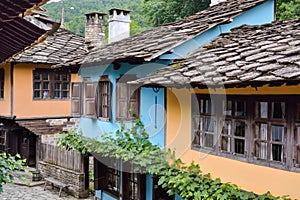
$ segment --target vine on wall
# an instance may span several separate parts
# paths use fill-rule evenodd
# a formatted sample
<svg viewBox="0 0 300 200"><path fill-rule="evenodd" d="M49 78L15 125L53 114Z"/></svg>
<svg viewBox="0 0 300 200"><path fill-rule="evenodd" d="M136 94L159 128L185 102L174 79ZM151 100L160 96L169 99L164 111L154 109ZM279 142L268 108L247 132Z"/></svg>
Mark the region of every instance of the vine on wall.
<svg viewBox="0 0 300 200"><path fill-rule="evenodd" d="M260 195L245 191L238 187L237 185L229 183L222 183L220 179L212 179L210 174L203 174L199 165L193 162L189 165L184 164L181 159L176 159L175 152L170 150L166 151L162 149L157 145L152 144L149 139L149 135L147 134L141 121L137 119L131 128L126 128L125 125L121 125L121 128L115 133L105 133L101 136L100 140L96 139L87 138L73 131L67 134L59 140L59 145L68 148L66 149L78 150L84 154L93 153L98 153L105 157L114 157L130 163L135 167L134 171L158 175L159 179L158 184L162 186L162 188L166 189L169 195L173 195L177 194L187 200L224 200L228 199L241 200L265 200L290 199L288 196L276 197L272 195L268 192L264 194Z"/></svg>

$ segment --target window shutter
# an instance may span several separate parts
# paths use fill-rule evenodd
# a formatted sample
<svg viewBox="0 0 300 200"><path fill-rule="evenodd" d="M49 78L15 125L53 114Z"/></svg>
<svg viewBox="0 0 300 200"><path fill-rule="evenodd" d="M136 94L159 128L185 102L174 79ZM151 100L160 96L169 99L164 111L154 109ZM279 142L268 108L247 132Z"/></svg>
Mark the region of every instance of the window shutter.
<svg viewBox="0 0 300 200"><path fill-rule="evenodd" d="M110 96L111 90L111 85L110 81L106 76L105 79L101 79L98 84L98 90L97 109L97 117L102 118L104 118L108 120L110 119L110 108L111 94Z"/></svg>
<svg viewBox="0 0 300 200"><path fill-rule="evenodd" d="M128 81L135 80L137 76L133 75L124 75L118 80L117 81L117 97L116 101L117 105L116 106L117 110L116 117L117 115L117 120L130 120L138 117L139 115L139 105L140 93L140 89L133 86L127 84Z"/></svg>
<svg viewBox="0 0 300 200"><path fill-rule="evenodd" d="M72 82L72 86L71 103L71 115L74 117L78 117L82 114L81 111L81 83L79 82L74 82L73 84Z"/></svg>
<svg viewBox="0 0 300 200"><path fill-rule="evenodd" d="M139 106L140 94L140 90L137 88L132 86L128 86L129 92L129 94L128 94L130 98L129 99L129 111L130 109L129 116L127 117L132 118L137 118L139 115Z"/></svg>
<svg viewBox="0 0 300 200"><path fill-rule="evenodd" d="M128 112L128 108L127 104L128 100L127 94L128 95L127 87L126 83L118 83L117 86L117 100L116 98L117 106L117 113L116 113L118 121L119 120L126 120L128 115L127 112Z"/></svg>
<svg viewBox="0 0 300 200"><path fill-rule="evenodd" d="M96 95L96 90L97 82L85 82L84 85L84 116L87 117L95 118L96 116L96 109L95 105L96 105L95 99Z"/></svg>

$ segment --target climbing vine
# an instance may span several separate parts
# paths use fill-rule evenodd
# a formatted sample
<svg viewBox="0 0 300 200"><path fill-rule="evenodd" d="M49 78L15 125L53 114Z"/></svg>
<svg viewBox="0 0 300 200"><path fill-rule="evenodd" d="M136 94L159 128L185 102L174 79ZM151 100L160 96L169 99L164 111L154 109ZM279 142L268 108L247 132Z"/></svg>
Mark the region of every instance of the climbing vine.
<svg viewBox="0 0 300 200"><path fill-rule="evenodd" d="M126 162L129 162L135 166L135 170L157 175L160 178L158 183L162 188L166 189L169 195L173 195L177 194L186 200L224 200L228 199L241 200L265 200L290 199L286 196L278 197L273 196L268 192L261 195L257 195L252 192L248 192L241 189L236 185L229 183L222 183L219 178L214 179L208 174L203 174L199 165L193 162L189 165L184 164L181 159L176 159L174 151L169 150L167 151L162 150L159 146L151 143L142 123L138 118L133 125L128 128L123 124L120 129L114 133L104 133L100 139L96 139L86 138L75 132L71 132L64 137L60 139L59 144L66 147L68 149L74 149L85 153L90 152L98 153L105 157L114 157Z"/></svg>
<svg viewBox="0 0 300 200"><path fill-rule="evenodd" d="M26 160L21 159L20 155L18 153L16 156L12 156L8 154L4 153L0 153L0 193L3 191L2 184L11 183L13 182L14 178L14 177L11 172L18 170L25 170L25 165L24 167L25 161Z"/></svg>

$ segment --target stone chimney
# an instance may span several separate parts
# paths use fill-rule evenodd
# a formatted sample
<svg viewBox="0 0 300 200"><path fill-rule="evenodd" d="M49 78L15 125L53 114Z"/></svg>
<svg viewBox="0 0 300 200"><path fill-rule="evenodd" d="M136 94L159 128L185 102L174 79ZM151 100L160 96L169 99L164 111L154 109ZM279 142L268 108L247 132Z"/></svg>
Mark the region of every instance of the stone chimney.
<svg viewBox="0 0 300 200"><path fill-rule="evenodd" d="M95 12L91 12L93 13L89 13L85 14L86 16L85 36L85 41L88 47L92 48L93 47L97 47L102 46L104 45L105 27L104 23L105 21L105 13Z"/></svg>
<svg viewBox="0 0 300 200"><path fill-rule="evenodd" d="M211 2L210 6L212 6L218 4L218 3L226 1L227 0L211 0Z"/></svg>
<svg viewBox="0 0 300 200"><path fill-rule="evenodd" d="M109 30L108 43L116 42L117 41L124 39L130 36L130 12L131 11L114 8L110 10L109 11Z"/></svg>

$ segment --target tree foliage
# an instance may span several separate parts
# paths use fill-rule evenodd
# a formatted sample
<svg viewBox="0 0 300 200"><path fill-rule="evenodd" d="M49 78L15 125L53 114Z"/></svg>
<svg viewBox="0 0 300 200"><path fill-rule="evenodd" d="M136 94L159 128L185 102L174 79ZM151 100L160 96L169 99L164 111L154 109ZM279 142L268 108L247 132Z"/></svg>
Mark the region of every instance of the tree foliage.
<svg viewBox="0 0 300 200"><path fill-rule="evenodd" d="M62 8L64 5L65 11L65 28L83 36L85 29L85 16L84 14L96 11L106 13L108 14L108 10L112 8L119 8L124 9L131 10L131 19L132 23L131 28L131 35L142 31L146 29L146 27L142 13L141 5L142 7L143 0L114 0L110 1L106 0L63 0L64 1L48 3L44 6L47 11L46 14L50 17L58 21L62 20L61 19ZM106 15L106 26L107 28L108 17Z"/></svg>
<svg viewBox="0 0 300 200"><path fill-rule="evenodd" d="M150 26L156 26L167 23L172 22L179 20L196 13L207 8L210 4L210 0L192 0L188 1L182 0L144 0L144 3L143 10L147 17L147 22L148 22Z"/></svg>
<svg viewBox="0 0 300 200"><path fill-rule="evenodd" d="M277 0L276 4L277 10L276 15L277 19L283 19L296 18L300 17L300 0Z"/></svg>
<svg viewBox="0 0 300 200"><path fill-rule="evenodd" d="M23 170L25 169L24 164L25 164L25 160L22 160L20 156L21 155L12 156L8 154L4 153L0 153L0 193L3 191L2 184L11 183L13 182L14 178L11 172L18 170Z"/></svg>

